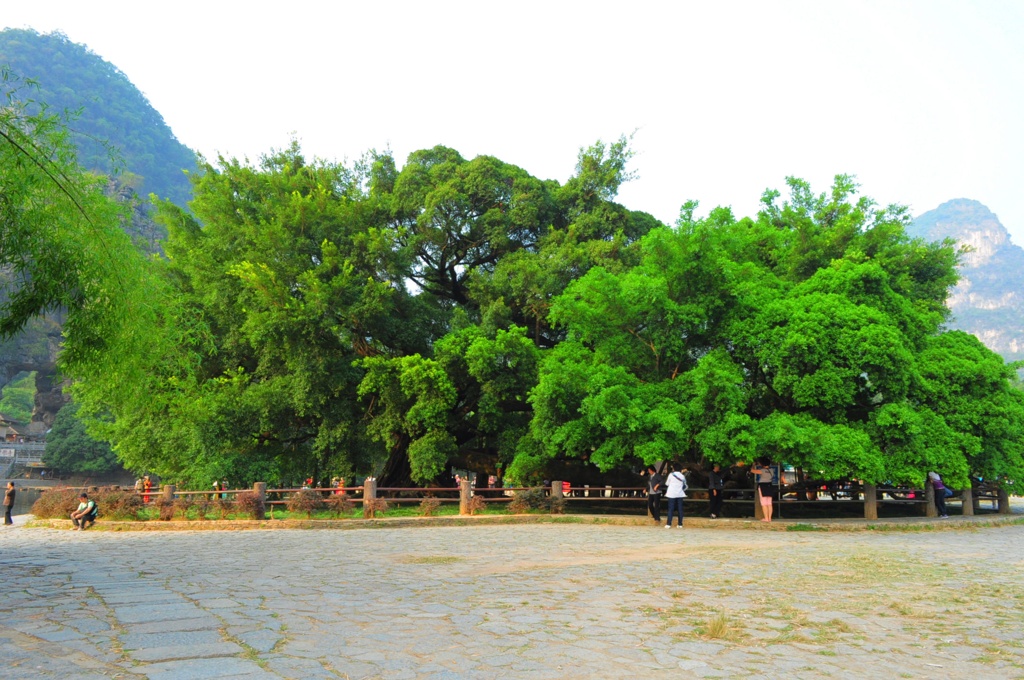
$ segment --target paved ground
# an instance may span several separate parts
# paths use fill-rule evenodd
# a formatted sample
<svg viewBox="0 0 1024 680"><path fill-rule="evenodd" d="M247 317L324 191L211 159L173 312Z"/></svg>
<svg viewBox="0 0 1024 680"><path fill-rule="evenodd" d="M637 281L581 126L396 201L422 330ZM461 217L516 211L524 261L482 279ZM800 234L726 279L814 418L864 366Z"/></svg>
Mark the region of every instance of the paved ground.
<svg viewBox="0 0 1024 680"><path fill-rule="evenodd" d="M362 530L114 533L17 528L0 530L0 678L322 678L627 678L669 671L673 677L851 678L1024 677L1024 525L947 531L859 532L783 532L560 524Z"/></svg>

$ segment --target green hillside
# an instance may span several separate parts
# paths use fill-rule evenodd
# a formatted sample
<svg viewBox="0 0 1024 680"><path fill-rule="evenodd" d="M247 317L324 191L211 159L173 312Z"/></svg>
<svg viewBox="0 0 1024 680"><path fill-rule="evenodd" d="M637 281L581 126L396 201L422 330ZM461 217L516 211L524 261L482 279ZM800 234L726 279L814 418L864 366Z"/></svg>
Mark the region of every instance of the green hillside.
<svg viewBox="0 0 1024 680"><path fill-rule="evenodd" d="M22 423L28 423L31 419L34 398L36 391L35 381L36 372L21 373L13 380L2 388L0 399L0 414L7 420Z"/></svg>
<svg viewBox="0 0 1024 680"><path fill-rule="evenodd" d="M182 171L195 169L194 153L178 141L162 117L122 72L83 45L74 43L61 33L41 34L31 29L7 29L0 32L0 66L7 66L21 78L35 80L39 89L24 89L21 96L45 103L53 111L81 111L72 126L76 134L82 167L109 173L112 169L102 141L108 142L116 148L125 162L126 170L141 179L132 187L142 196L154 193L183 206L191 196L190 184Z"/></svg>

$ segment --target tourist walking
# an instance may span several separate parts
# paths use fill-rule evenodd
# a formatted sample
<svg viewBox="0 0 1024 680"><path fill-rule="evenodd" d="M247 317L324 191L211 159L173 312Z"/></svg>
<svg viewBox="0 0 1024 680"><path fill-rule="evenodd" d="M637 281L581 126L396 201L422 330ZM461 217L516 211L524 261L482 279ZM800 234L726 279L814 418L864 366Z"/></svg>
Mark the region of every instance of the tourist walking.
<svg viewBox="0 0 1024 680"><path fill-rule="evenodd" d="M940 476L937 472L932 471L928 473L928 479L931 483L934 491L934 502L939 518L948 518L947 510L945 502L945 499L952 494L945 486Z"/></svg>
<svg viewBox="0 0 1024 680"><path fill-rule="evenodd" d="M8 481L4 498L4 526L13 525L12 514L16 495L15 486L13 481Z"/></svg>
<svg viewBox="0 0 1024 680"><path fill-rule="evenodd" d="M683 500L686 496L686 492L688 484L683 470L674 470L666 477L666 483L667 489L665 494L668 501L668 507L667 522L664 528L671 528L674 514L678 519L678 527L683 528Z"/></svg>
<svg viewBox="0 0 1024 680"><path fill-rule="evenodd" d="M143 500L144 504L148 504L150 502L151 492L153 484L149 476L145 474L143 481L143 487L144 495Z"/></svg>
<svg viewBox="0 0 1024 680"><path fill-rule="evenodd" d="M720 465L716 463L709 474L708 479L709 493L710 515L712 519L720 518L723 500L724 481Z"/></svg>
<svg viewBox="0 0 1024 680"><path fill-rule="evenodd" d="M759 498L760 505L762 509L763 517L761 521L770 522L772 518L773 510L773 491L772 487L773 475L772 469L766 460L760 460L755 463L751 470L757 479L757 491Z"/></svg>
<svg viewBox="0 0 1024 680"><path fill-rule="evenodd" d="M647 503L649 512L656 524L660 524L660 506L663 489L663 479L653 465L647 467L648 481L648 494Z"/></svg>

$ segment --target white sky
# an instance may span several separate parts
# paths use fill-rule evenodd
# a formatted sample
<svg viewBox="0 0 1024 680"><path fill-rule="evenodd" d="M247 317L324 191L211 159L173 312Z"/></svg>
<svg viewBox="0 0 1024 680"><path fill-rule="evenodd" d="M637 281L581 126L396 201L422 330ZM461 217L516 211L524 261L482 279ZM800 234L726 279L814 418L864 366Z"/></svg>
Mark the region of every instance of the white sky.
<svg viewBox="0 0 1024 680"><path fill-rule="evenodd" d="M0 0L0 25L61 31L119 68L143 91L183 143L213 159L217 153L254 159L297 135L307 155L339 160L356 158L369 149L392 149L400 166L409 152L443 143L468 157L488 153L538 176L565 181L573 172L578 148L634 131L636 180L623 187L618 200L672 223L685 199L699 199L702 214L715 205L731 205L738 216L753 214L765 188L784 189L784 176L797 175L824 192L837 172L857 175L865 193L881 203L906 203L917 215L955 197L979 199L997 214L1017 244L1024 245L1024 2L955 2L943 1L557 2L234 2L215 0L164 3Z"/></svg>

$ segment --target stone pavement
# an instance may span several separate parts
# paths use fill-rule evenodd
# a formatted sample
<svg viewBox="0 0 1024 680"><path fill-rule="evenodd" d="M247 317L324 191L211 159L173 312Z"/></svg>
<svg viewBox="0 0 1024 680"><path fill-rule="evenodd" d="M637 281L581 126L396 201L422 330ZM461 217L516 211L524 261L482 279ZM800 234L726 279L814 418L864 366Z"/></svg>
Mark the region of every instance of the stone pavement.
<svg viewBox="0 0 1024 680"><path fill-rule="evenodd" d="M666 671L690 677L819 678L1024 677L1024 583L1024 525L951 531L847 532L749 531L562 523L455 527L387 528L349 531L79 532L19 527L0 530L0 678L338 678L626 678Z"/></svg>

